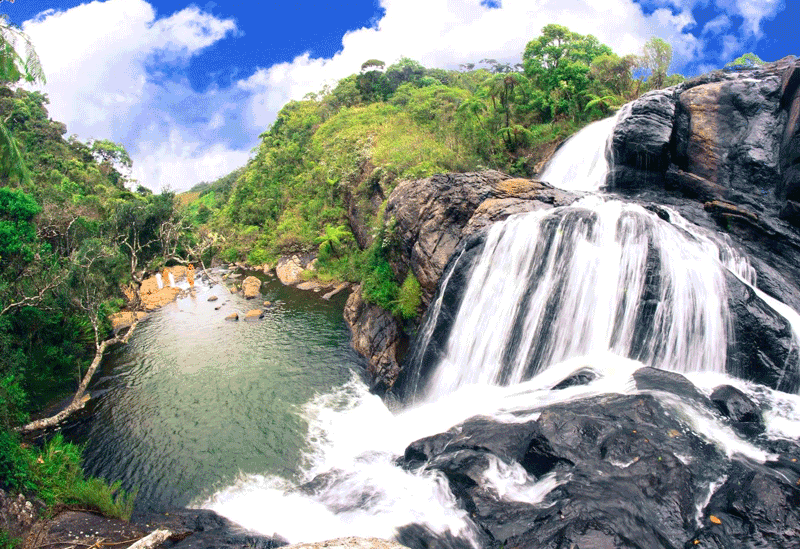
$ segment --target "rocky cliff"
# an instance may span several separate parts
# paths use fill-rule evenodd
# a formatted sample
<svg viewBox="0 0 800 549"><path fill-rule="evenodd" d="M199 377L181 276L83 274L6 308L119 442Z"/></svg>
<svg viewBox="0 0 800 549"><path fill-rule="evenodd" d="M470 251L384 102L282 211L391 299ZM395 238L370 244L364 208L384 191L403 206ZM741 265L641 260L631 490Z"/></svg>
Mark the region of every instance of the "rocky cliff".
<svg viewBox="0 0 800 549"><path fill-rule="evenodd" d="M428 179L405 181L399 184L387 201L384 218L392 227L392 236L399 244L390 261L399 281L411 270L421 284L423 305L427 308L436 292L437 284L454 251L466 238L493 223L514 214L569 204L578 197L537 181L514 178L495 170L478 173L436 175ZM377 390L382 391L392 387L399 374L402 351L408 338L405 326L387 311L364 302L360 288L356 288L348 300L344 315L353 335L352 346L369 361L368 371Z"/></svg>

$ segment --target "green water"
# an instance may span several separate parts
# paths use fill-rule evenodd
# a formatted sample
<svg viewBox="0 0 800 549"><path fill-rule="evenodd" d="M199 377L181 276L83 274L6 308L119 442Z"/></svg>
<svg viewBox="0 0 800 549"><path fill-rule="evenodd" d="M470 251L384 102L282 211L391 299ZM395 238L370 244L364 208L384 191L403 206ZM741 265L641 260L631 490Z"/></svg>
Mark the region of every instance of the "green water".
<svg viewBox="0 0 800 549"><path fill-rule="evenodd" d="M198 285L195 295L184 297L148 317L138 327L128 345L116 348L105 359L102 373L91 387L95 401L92 417L72 430L72 438L86 443L85 464L90 474L121 481L126 488L139 487L138 508L155 510L187 505L232 482L241 473L276 474L290 479L298 471L307 429L299 408L311 398L349 380L360 368L359 359L349 347L349 334L341 315L346 292L327 303L314 293L296 290L268 280L262 289L263 298L249 301L230 293L222 286ZM227 321L223 318L235 310L243 318L245 311L262 305L264 300L277 302L259 322ZM220 296L216 303L206 300L212 295Z"/></svg>

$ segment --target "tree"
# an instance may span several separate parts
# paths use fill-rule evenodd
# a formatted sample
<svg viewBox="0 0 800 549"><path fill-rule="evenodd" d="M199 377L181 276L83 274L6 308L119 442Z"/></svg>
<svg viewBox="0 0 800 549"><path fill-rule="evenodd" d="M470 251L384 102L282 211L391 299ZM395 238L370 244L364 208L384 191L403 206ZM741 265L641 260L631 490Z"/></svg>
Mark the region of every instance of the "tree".
<svg viewBox="0 0 800 549"><path fill-rule="evenodd" d="M760 57L753 53L749 52L744 54L741 56L726 64L724 68L730 70L740 70L754 68L764 65L766 63Z"/></svg>
<svg viewBox="0 0 800 549"><path fill-rule="evenodd" d="M613 54L612 50L592 35L580 35L560 25L551 24L542 28L542 35L527 44L523 56L524 74L544 93L538 98L541 103L538 107L542 115L547 118L552 118L560 114L568 114L574 119L582 113L587 102L590 81L588 76L592 62L600 56Z"/></svg>
<svg viewBox="0 0 800 549"><path fill-rule="evenodd" d="M645 45L640 61L640 67L648 74L647 79L647 84L650 89L661 89L664 85L672 58L672 49L671 45L662 39L657 37L652 37Z"/></svg>
<svg viewBox="0 0 800 549"><path fill-rule="evenodd" d="M15 84L22 80L30 83L37 82L44 82L45 78L40 61L29 38L16 27L9 22L7 15L3 14L0 18L0 85L6 86ZM29 175L16 141L7 127L8 117L4 120L0 120L0 178L16 177L22 181L28 181ZM14 47L20 42L25 49L25 53L22 57Z"/></svg>

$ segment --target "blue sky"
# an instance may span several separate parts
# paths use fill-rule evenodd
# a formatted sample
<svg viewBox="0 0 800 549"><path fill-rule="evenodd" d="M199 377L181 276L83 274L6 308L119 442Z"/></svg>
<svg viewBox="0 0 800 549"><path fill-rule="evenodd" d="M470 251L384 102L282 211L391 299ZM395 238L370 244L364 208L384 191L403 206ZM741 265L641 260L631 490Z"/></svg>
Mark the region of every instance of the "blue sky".
<svg viewBox="0 0 800 549"><path fill-rule="evenodd" d="M162 0L21 0L0 3L0 10L25 29L37 47L48 81L42 90L49 94L51 117L66 122L69 130L82 138L110 138L125 145L134 160L133 177L150 188L184 190L198 182L212 180L243 164L281 106L357 70L365 59L378 58L390 63L405 55L430 66L452 68L487 57L518 62L525 45L546 23L559 23L583 34L592 33L619 53L638 53L646 40L656 35L672 43L675 51L673 70L690 76L717 67L749 50L770 61L799 51L800 1L762 0L354 0L337 4L315 0L275 3Z"/></svg>

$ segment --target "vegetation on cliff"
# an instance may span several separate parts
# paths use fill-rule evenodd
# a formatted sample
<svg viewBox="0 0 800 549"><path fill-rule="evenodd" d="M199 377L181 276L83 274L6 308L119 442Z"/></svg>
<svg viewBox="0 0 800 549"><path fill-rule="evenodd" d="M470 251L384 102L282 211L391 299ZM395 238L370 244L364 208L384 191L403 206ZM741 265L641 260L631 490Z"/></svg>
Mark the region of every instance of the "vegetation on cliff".
<svg viewBox="0 0 800 549"><path fill-rule="evenodd" d="M376 58L366 61L359 72L299 101L290 102L280 111L274 124L260 136L262 140L252 160L243 168L215 182L198 185L187 210L192 221L220 236L216 251L226 261L246 260L252 265L266 264L287 253L320 251L317 277L364 281L366 299L407 318L416 316L399 284L408 273L393 273L385 258L391 253L391 219L382 220L382 205L399 179L422 178L440 172L461 172L493 167L517 175L534 176L538 164L567 136L646 91L678 82L683 77L667 74L672 55L670 45L656 37L648 42L641 56L619 56L591 35L584 36L558 25L546 25L541 36L527 44L520 64L512 65L488 59L453 70L432 69L406 58L388 66ZM328 246L326 235L335 229L339 233L337 246Z"/></svg>

